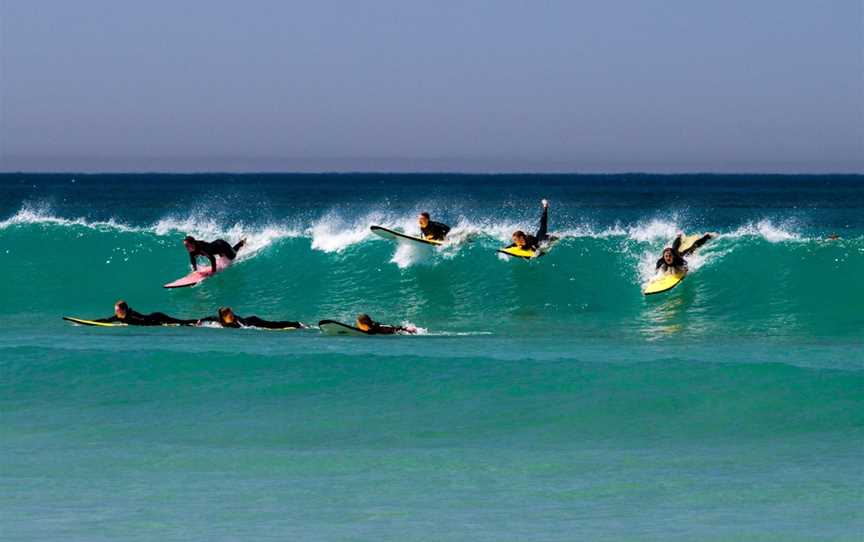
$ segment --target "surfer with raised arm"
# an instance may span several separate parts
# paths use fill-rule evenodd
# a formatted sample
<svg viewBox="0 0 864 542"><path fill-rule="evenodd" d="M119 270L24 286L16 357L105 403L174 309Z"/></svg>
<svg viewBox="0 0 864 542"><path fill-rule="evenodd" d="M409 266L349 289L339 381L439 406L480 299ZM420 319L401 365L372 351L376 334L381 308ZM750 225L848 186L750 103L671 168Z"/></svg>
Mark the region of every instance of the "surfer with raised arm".
<svg viewBox="0 0 864 542"><path fill-rule="evenodd" d="M124 300L118 300L114 306L114 315L110 317L102 319L94 320L94 322L105 323L121 323L134 326L186 325L191 325L196 322L193 320L183 320L177 319L160 312L156 312L148 314L143 314L133 310L128 305Z"/></svg>
<svg viewBox="0 0 864 542"><path fill-rule="evenodd" d="M451 228L447 225L440 222L432 221L430 219L430 214L427 212L421 212L418 217L418 222L423 238L427 240L443 241Z"/></svg>
<svg viewBox="0 0 864 542"><path fill-rule="evenodd" d="M268 321L255 316L242 317L235 314L230 307L220 307L218 310L218 316L211 316L200 319L197 323L212 322L218 323L221 327L230 328L253 327L265 329L294 329L306 327L302 323L295 321Z"/></svg>
<svg viewBox="0 0 864 542"><path fill-rule="evenodd" d="M687 262L683 257L692 254L695 250L703 245L709 240L713 238L713 234L706 234L695 241L689 247L682 251L679 251L682 241L682 233L675 238L671 247L666 247L663 251L661 258L657 261L655 269L665 272L687 272Z"/></svg>
<svg viewBox="0 0 864 542"><path fill-rule="evenodd" d="M547 200L544 199L540 201L543 208L539 228L536 234L532 236L520 230L515 231L512 235L512 239L513 243L505 248L510 248L517 247L521 249L537 251L542 243L547 242L550 238L547 232L548 218L548 209L549 205Z"/></svg>
<svg viewBox="0 0 864 542"><path fill-rule="evenodd" d="M185 237L183 242L185 247L189 253L191 266L194 271L197 271L197 257L201 256L209 258L211 266L211 272L215 274L217 270L216 257L221 255L229 260L234 260L239 249L245 245L246 239L242 239L233 246L223 239L218 239L212 242L208 242L196 239L190 235Z"/></svg>
<svg viewBox="0 0 864 542"><path fill-rule="evenodd" d="M359 314L355 322L357 328L369 334L376 334L387 335L394 334L398 332L402 332L412 334L416 333L417 329L399 326L392 326L381 324L372 320L372 318L367 314Z"/></svg>

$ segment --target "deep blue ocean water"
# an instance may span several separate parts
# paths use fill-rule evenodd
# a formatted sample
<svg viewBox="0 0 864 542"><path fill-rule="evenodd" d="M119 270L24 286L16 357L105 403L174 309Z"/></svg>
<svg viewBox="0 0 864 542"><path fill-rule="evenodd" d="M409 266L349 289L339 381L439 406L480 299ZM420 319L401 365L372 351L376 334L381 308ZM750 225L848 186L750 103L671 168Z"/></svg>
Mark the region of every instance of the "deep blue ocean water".
<svg viewBox="0 0 864 542"><path fill-rule="evenodd" d="M0 534L7 540L217 540L221 539L328 540L861 540L864 524L864 176L463 175L337 174L305 175L62 175L0 174L0 301ZM301 320L314 328L294 332L197 328L88 328L67 324L60 316L105 317L119 297L141 312L163 311L186 319L205 316L228 304L242 315ZM183 236L249 240L233 267L195 288L171 291L160 286L188 272ZM720 234L689 259L691 272L680 287L647 299L641 291L662 248L679 232ZM561 239L547 255L529 263L495 254L515 229L536 229L542 197L550 199L550 231ZM452 242L440 249L403 247L370 234L373 223L414 233L420 210L453 226ZM329 337L313 327L320 318L350 321L361 311L381 321L420 327L418 337Z"/></svg>

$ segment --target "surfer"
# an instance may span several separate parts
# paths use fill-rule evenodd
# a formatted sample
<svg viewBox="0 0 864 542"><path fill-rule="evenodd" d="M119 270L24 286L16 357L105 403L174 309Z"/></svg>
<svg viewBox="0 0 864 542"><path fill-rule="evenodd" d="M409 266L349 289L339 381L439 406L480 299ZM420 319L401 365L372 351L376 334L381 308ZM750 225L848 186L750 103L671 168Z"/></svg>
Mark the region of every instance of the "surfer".
<svg viewBox="0 0 864 542"><path fill-rule="evenodd" d="M418 224L419 224L422 236L427 240L443 241L451 228L447 225L442 223L430 220L430 214L427 212L422 212L418 217Z"/></svg>
<svg viewBox="0 0 864 542"><path fill-rule="evenodd" d="M191 325L196 322L193 320L180 320L172 317L160 312L156 312L144 315L130 308L126 302L122 300L118 300L114 306L114 315L108 318L93 321L103 323L123 323L128 325L141 326L182 325Z"/></svg>
<svg viewBox="0 0 864 542"><path fill-rule="evenodd" d="M202 256L206 257L210 260L211 268L211 272L215 274L217 270L216 257L223 256L230 260L236 259L236 252L245 245L246 239L242 239L233 246L221 238L212 242L208 242L200 240L196 240L192 235L185 237L183 243L189 253L192 270L197 271L197 257Z"/></svg>
<svg viewBox="0 0 864 542"><path fill-rule="evenodd" d="M671 247L664 248L662 256L657 262L655 269L665 272L673 272L682 273L687 271L687 263L684 257L691 254L714 236L711 234L706 234L697 240L689 247L685 250L679 252L679 248L682 242L682 236L680 233L675 239Z"/></svg>
<svg viewBox="0 0 864 542"><path fill-rule="evenodd" d="M231 328L252 327L267 329L276 329L299 328L305 327L302 323L294 321L268 321L255 316L242 317L235 314L230 307L220 307L218 310L218 316L211 316L203 318L197 321L198 325L204 322L214 322L219 324L223 327Z"/></svg>
<svg viewBox="0 0 864 542"><path fill-rule="evenodd" d="M398 332L403 332L411 334L416 333L416 328L408 328L400 326L394 326L384 325L374 321L372 319L368 314L359 314L356 320L356 327L361 330L369 334L380 334L385 335L394 334Z"/></svg>
<svg viewBox="0 0 864 542"><path fill-rule="evenodd" d="M535 236L527 234L520 230L515 231L512 235L512 239L513 243L505 248L510 248L517 247L521 249L536 251L542 243L548 241L550 237L547 233L548 215L548 201L544 198L541 202L543 210L540 222L540 226Z"/></svg>

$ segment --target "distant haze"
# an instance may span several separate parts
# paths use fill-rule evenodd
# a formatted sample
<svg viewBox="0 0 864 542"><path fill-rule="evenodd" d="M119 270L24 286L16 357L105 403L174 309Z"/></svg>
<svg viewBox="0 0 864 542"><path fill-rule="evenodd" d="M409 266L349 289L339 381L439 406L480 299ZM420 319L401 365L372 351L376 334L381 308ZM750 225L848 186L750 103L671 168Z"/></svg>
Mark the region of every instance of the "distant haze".
<svg viewBox="0 0 864 542"><path fill-rule="evenodd" d="M134 2L0 0L0 171L645 171L864 172L864 17L861 0L803 1L479 1L270 1L230 2L187 0Z"/></svg>

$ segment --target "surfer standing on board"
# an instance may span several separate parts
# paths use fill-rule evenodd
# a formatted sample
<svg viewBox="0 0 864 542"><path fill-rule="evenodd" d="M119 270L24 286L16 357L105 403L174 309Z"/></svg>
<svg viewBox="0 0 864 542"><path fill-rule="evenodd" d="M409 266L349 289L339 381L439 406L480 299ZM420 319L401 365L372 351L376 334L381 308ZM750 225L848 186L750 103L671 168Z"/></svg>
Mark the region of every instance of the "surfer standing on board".
<svg viewBox="0 0 864 542"><path fill-rule="evenodd" d="M687 272L688 266L684 256L691 254L698 248L703 245L714 236L707 234L697 240L689 247L685 251L678 252L682 241L682 234L679 234L673 242L672 246L664 249L661 257L657 262L655 270L661 270L664 272L673 272L682 273Z"/></svg>
<svg viewBox="0 0 864 542"><path fill-rule="evenodd" d="M431 221L429 212L422 212L418 217L418 222L422 235L426 240L443 241L451 228L445 224L439 222Z"/></svg>
<svg viewBox="0 0 864 542"><path fill-rule="evenodd" d="M218 239L212 242L208 242L196 239L190 235L183 240L184 245L189 253L192 270L197 271L197 257L202 256L206 257L210 260L211 268L211 272L215 274L217 270L216 256L223 256L230 260L236 259L236 253L246 242L245 238L241 240L232 247L229 243L222 239Z"/></svg>
<svg viewBox="0 0 864 542"><path fill-rule="evenodd" d="M550 239L547 233L548 217L548 209L549 205L547 200L543 199L541 202L543 210L538 231L534 236L529 235L520 230L515 231L512 235L512 239L513 243L505 248L510 248L517 247L526 250L532 250L536 251L542 243Z"/></svg>

